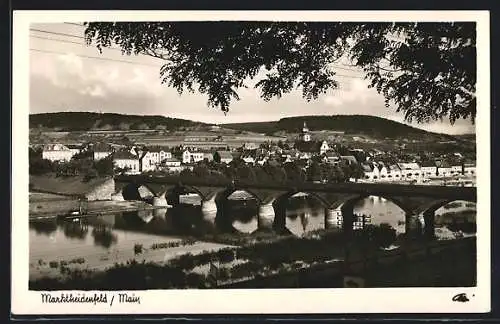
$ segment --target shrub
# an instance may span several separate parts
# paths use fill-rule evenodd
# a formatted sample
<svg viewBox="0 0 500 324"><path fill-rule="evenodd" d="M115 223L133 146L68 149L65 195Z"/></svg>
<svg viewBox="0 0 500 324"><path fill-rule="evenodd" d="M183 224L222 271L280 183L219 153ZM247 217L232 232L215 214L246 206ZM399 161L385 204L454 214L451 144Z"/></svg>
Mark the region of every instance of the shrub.
<svg viewBox="0 0 500 324"><path fill-rule="evenodd" d="M86 262L85 258L76 258L69 261L70 265L71 263L82 264Z"/></svg>
<svg viewBox="0 0 500 324"><path fill-rule="evenodd" d="M140 254L143 252L143 245L141 244L135 244L134 247L134 253L135 255Z"/></svg>
<svg viewBox="0 0 500 324"><path fill-rule="evenodd" d="M50 261L49 264L50 268L57 268L59 267L59 263L56 261Z"/></svg>
<svg viewBox="0 0 500 324"><path fill-rule="evenodd" d="M228 248L224 248L217 251L217 256L218 260L222 263L229 263L233 261L235 257L235 253L232 249Z"/></svg>

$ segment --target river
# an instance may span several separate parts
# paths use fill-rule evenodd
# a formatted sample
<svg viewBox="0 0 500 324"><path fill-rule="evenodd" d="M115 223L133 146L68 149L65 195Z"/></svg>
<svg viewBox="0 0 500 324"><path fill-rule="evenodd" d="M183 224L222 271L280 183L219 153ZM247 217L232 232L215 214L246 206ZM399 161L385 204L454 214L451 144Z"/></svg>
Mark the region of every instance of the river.
<svg viewBox="0 0 500 324"><path fill-rule="evenodd" d="M115 262L124 262L134 257L134 246L140 244L146 248L153 244L178 241L187 236L198 236L215 230L213 223L206 220L215 218L215 211L204 211L199 204L199 196L184 197L183 203L179 207L150 211L128 212L87 217L77 220L60 220L56 218L30 221L29 235L30 253L30 265L32 270L38 269L42 260L47 263L52 260L84 258L95 266L111 265ZM291 233L300 236L309 231L325 228L324 207L317 201L305 194L290 198L286 214L286 226ZM388 223L399 233L405 233L405 219L403 211L393 203L382 198L371 196L358 202L354 209L355 214L368 216L365 221L374 225ZM455 202L436 211L436 234L441 238L452 238L452 234L448 227L453 229L464 222L469 222L469 232L475 232L475 204L463 202ZM234 193L229 200L228 207L233 218L232 225L238 232L251 233L257 229L258 205L242 193ZM180 246L173 249L164 250L155 254L155 260L164 260L182 253L192 253L208 249L216 249L226 245L204 242L197 242L188 246ZM338 220L329 218L330 225L335 226Z"/></svg>

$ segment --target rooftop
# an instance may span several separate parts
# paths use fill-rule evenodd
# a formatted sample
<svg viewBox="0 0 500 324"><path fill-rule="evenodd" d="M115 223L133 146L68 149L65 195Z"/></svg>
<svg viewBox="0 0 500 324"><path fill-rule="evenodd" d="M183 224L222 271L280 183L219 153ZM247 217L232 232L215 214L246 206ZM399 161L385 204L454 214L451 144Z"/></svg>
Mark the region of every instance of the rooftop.
<svg viewBox="0 0 500 324"><path fill-rule="evenodd" d="M138 158L137 156L133 154L129 151L128 151L122 150L124 151L120 151L116 152L113 156L113 159L122 159L137 160Z"/></svg>

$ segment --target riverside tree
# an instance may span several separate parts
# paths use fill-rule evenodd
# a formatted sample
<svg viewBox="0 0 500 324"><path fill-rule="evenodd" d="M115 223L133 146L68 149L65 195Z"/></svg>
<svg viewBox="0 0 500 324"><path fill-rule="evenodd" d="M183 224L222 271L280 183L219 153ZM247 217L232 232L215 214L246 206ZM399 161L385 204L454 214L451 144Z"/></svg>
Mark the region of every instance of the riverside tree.
<svg viewBox="0 0 500 324"><path fill-rule="evenodd" d="M165 60L160 70L161 82L174 88L180 93L197 91L208 96L208 105L228 112L231 100L239 100L238 90L247 87L250 79L255 79L255 86L264 100L279 97L295 89L301 90L304 98L309 101L330 89L337 89L339 84L336 79L335 64L347 60L349 64L363 71L371 86L385 97L387 107L392 103L398 112L404 113L406 121L424 122L448 117L451 123L460 118L476 118L476 24L471 22L433 22L405 23L376 22L368 23L332 22L252 22L227 21L223 22L98 22L86 23L85 36L87 44L96 46L99 50L117 44L124 54L145 54Z"/></svg>

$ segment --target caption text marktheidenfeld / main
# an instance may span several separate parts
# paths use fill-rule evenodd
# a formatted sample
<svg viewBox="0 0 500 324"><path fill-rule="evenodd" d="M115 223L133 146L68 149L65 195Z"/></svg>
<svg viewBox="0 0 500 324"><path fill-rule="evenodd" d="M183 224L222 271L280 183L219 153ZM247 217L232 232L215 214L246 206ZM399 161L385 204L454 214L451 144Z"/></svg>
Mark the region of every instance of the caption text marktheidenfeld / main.
<svg viewBox="0 0 500 324"><path fill-rule="evenodd" d="M108 298L108 293L95 293L91 294L81 293L62 293L58 294L48 293L41 293L42 303L53 303L57 304L70 303L84 303L96 305L97 304L108 304L108 302L111 307L115 301L119 303L132 303L141 304L140 297L132 293L110 293L110 298Z"/></svg>

